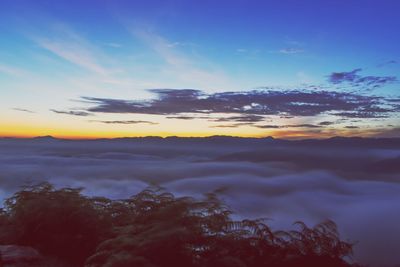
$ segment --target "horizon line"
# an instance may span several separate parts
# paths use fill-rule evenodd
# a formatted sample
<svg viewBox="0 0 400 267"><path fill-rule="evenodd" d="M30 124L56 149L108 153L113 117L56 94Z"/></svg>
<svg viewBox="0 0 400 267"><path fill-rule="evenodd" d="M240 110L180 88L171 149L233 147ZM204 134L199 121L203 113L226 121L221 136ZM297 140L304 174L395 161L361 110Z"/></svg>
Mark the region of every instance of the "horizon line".
<svg viewBox="0 0 400 267"><path fill-rule="evenodd" d="M179 139L196 139L219 138L224 138L247 139L259 139L286 140L290 141L313 140L326 140L338 138L349 139L400 139L400 136L396 137L390 137L368 136L344 136L338 135L318 138L314 137L303 137L281 138L272 136L252 137L241 136L231 135L219 135L197 136L176 136L178 135L161 136L153 135L135 136L105 137L59 137L51 135L41 135L37 136L0 136L0 139L37 139L50 139L61 140L80 141L105 140L131 139L157 138L158 139L170 139L174 138Z"/></svg>

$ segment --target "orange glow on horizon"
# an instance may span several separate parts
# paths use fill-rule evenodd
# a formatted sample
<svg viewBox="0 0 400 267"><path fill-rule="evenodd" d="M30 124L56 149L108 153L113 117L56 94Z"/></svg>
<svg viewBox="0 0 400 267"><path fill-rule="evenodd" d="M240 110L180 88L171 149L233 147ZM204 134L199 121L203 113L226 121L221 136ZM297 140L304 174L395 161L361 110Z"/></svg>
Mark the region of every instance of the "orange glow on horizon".
<svg viewBox="0 0 400 267"><path fill-rule="evenodd" d="M370 137L379 136L384 129L357 129L332 128L321 130L295 129L263 129L252 127L226 128L216 128L201 122L185 122L179 121L163 122L163 126L159 125L155 126L141 125L116 125L88 124L84 122L74 121L68 118L61 121L56 119L48 121L44 120L21 120L9 120L0 122L0 137L31 138L41 136L52 136L56 138L69 139L88 139L111 138L138 137L146 137L150 136L167 137L173 136L182 137L195 137L224 136L263 138L271 136L275 138L284 139L305 139L312 138L316 139L329 138L335 136L351 137L356 136Z"/></svg>
<svg viewBox="0 0 400 267"><path fill-rule="evenodd" d="M90 140L97 139L130 138L153 137L159 137L163 138L170 137L180 137L187 138L191 137L196 138L215 136L227 136L249 138L262 138L271 137L279 139L306 139L310 138L317 139L322 139L336 136L351 137L357 136L370 137L375 136L376 132L372 132L364 131L356 133L357 134L348 131L340 130L336 131L315 133L307 131L289 130L279 130L250 134L225 134L212 131L200 133L188 132L179 134L168 132L131 133L123 132L89 131L85 132L73 130L57 129L45 129L41 130L37 129L24 129L22 132L21 129L11 130L4 130L4 128L0 130L0 138L32 138L44 136L50 136L61 139L82 140Z"/></svg>

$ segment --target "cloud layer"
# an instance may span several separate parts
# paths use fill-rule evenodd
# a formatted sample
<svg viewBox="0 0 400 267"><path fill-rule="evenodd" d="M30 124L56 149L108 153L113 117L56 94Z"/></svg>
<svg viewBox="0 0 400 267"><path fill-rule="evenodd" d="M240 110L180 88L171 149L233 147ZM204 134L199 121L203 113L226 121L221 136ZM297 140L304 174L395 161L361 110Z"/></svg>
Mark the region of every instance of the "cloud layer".
<svg viewBox="0 0 400 267"><path fill-rule="evenodd" d="M4 198L20 188L22 184L46 180L61 186L85 187L85 193L92 195L102 195L114 198L128 197L151 184L158 184L179 195L190 195L198 197L207 192L216 192L237 212L238 216L265 217L271 218L270 224L276 228L290 228L292 222L299 219L312 224L328 218L335 220L339 225L343 238L359 242L355 247L355 258L374 266L393 266L400 263L400 256L396 252L400 244L399 222L400 192L400 139L383 139L335 138L323 141L314 140L290 141L267 139L248 139L217 137L207 138L148 138L81 141L60 140L45 138L21 140L9 139L0 139L0 197Z"/></svg>

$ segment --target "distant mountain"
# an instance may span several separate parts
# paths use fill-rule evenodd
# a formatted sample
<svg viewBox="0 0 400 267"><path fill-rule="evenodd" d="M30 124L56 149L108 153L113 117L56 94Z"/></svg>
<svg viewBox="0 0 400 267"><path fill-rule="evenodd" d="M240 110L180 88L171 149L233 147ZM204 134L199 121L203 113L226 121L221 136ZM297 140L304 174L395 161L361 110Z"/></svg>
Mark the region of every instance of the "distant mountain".
<svg viewBox="0 0 400 267"><path fill-rule="evenodd" d="M338 136L325 139L303 139L297 140L283 139L279 139L271 137L257 138L230 136L216 136L202 137L179 137L175 136L163 137L156 136L136 137L107 138L93 139L62 139L51 136L42 136L31 138L16 138L8 137L0 138L0 140L17 141L50 142L54 143L59 142L105 142L109 143L118 142L116 143L125 142L140 144L174 144L178 145L197 144L234 145L263 145L267 144L272 146L276 145L305 146L316 146L341 147L345 146L358 147L385 148L400 148L400 138L375 138L353 137L344 137Z"/></svg>
<svg viewBox="0 0 400 267"><path fill-rule="evenodd" d="M50 135L46 135L48 136L40 136L32 138L32 139L37 140L47 141L52 140L52 141L54 140L58 140L58 139Z"/></svg>

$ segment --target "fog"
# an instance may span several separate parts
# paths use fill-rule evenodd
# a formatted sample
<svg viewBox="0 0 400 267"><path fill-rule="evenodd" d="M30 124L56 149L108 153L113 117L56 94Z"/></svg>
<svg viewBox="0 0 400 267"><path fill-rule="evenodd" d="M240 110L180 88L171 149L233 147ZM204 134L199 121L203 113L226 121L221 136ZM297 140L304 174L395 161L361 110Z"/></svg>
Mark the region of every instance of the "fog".
<svg viewBox="0 0 400 267"><path fill-rule="evenodd" d="M342 238L357 242L355 246L355 259L371 266L394 266L400 264L400 256L397 252L400 242L400 139L352 139L336 138L325 140L288 141L268 139L247 139L215 137L211 138L150 138L80 141L60 140L50 138L28 139L0 139L0 198L4 199L24 185L47 180L57 186L85 187L84 194L121 198L129 197L150 185L158 185L178 195L201 197L204 193L215 192L235 211L237 217L265 217L273 228L291 228L294 221L302 220L311 225L329 218L338 223Z"/></svg>

